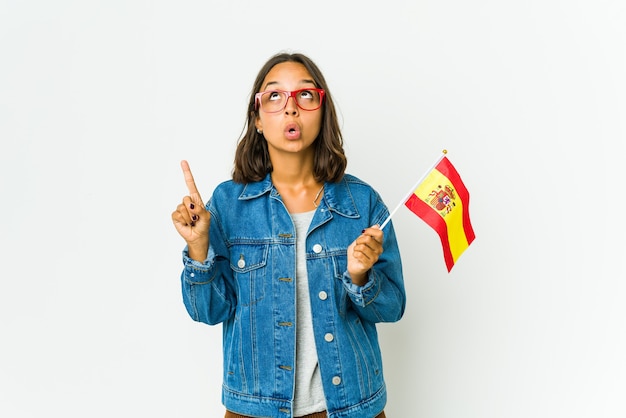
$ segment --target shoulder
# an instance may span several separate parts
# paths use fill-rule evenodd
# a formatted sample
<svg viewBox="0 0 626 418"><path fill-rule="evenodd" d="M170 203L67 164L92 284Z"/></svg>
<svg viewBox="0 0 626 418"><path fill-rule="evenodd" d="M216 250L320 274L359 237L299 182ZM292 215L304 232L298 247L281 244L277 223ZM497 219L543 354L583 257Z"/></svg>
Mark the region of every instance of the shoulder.
<svg viewBox="0 0 626 418"><path fill-rule="evenodd" d="M349 185L362 186L371 188L371 187L368 183L356 176L348 173L347 172L341 180L345 182Z"/></svg>
<svg viewBox="0 0 626 418"><path fill-rule="evenodd" d="M236 182L233 180L227 180L219 184L214 190L211 200L212 202L237 201L249 201L261 196L271 191L272 187L271 178L270 180L269 174L266 178L258 182L242 183Z"/></svg>
<svg viewBox="0 0 626 418"><path fill-rule="evenodd" d="M221 206L226 202L232 201L236 201L238 196L240 196L245 187L245 184L237 183L232 180L227 180L218 184L214 189L211 197L209 202L209 205L215 206L217 204Z"/></svg>
<svg viewBox="0 0 626 418"><path fill-rule="evenodd" d="M245 184L235 182L235 181L231 179L222 182L218 184L214 190L213 194L230 193L237 190L242 191L245 186Z"/></svg>
<svg viewBox="0 0 626 418"><path fill-rule="evenodd" d="M382 222L388 216L388 209L380 195L369 183L354 175L346 173L341 180L335 183L326 183L327 189L325 192L324 199L330 210L344 215L349 218L361 218L371 225Z"/></svg>
<svg viewBox="0 0 626 418"><path fill-rule="evenodd" d="M330 201L338 206L347 205L350 201L357 207L364 208L377 206L384 203L380 195L369 183L354 175L346 173L341 180L335 183L327 183L327 188L326 192Z"/></svg>
<svg viewBox="0 0 626 418"><path fill-rule="evenodd" d="M369 183L354 175L346 173L340 182L346 185L350 192L357 192L370 194L378 197L379 195L378 193Z"/></svg>

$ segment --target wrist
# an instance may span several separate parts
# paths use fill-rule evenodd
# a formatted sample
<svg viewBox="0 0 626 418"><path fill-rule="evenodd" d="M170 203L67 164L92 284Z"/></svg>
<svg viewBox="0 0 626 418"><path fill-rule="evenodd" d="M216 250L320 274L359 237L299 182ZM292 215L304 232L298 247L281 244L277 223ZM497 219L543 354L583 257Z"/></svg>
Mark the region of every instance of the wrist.
<svg viewBox="0 0 626 418"><path fill-rule="evenodd" d="M188 254L189 258L190 258L201 263L202 263L207 259L208 253L208 246L196 246L188 245Z"/></svg>
<svg viewBox="0 0 626 418"><path fill-rule="evenodd" d="M368 276L367 272L363 273L353 274L349 272L350 277L352 281L352 283L358 286L363 286L367 283L368 277Z"/></svg>

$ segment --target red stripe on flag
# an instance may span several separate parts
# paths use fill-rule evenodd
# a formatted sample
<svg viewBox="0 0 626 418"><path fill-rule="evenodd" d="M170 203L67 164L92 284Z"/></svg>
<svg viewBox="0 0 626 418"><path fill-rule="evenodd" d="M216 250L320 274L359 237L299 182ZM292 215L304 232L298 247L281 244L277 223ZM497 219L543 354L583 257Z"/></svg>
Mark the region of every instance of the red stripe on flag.
<svg viewBox="0 0 626 418"><path fill-rule="evenodd" d="M454 264L454 262L449 243L447 225L443 218L430 206L419 198L416 194L412 194L405 203L405 206L428 224L432 228L436 231L440 238L443 249L444 258L448 272L450 272Z"/></svg>

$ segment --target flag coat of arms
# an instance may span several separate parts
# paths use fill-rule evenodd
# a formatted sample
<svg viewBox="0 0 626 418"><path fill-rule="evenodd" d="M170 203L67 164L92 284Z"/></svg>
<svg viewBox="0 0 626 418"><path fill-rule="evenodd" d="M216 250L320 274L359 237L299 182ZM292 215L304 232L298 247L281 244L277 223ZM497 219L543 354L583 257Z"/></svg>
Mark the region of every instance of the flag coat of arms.
<svg viewBox="0 0 626 418"><path fill-rule="evenodd" d="M467 249L474 239L475 235L471 224L469 212L469 193L455 168L445 155L433 168L424 179L409 196L405 202L405 206L417 215L436 231L440 238L443 249L444 257L448 273L450 271L463 252Z"/></svg>

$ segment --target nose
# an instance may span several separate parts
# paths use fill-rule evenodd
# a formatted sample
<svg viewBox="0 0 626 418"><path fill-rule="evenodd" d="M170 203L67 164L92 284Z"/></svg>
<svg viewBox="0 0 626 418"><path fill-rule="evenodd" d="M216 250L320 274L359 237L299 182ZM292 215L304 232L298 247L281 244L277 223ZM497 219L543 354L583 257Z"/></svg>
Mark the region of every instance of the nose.
<svg viewBox="0 0 626 418"><path fill-rule="evenodd" d="M298 113L298 108L295 97L291 96L287 98L287 101L285 105L285 113L289 115L294 115Z"/></svg>

